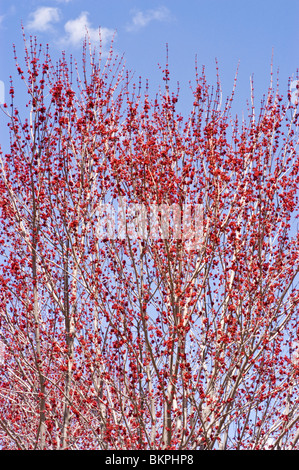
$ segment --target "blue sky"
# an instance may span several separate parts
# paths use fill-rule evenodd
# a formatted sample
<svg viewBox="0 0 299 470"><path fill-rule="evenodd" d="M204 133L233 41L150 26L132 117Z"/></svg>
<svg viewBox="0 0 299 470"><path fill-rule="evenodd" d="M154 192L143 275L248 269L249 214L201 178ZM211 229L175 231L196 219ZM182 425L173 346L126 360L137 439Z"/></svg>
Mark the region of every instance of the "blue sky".
<svg viewBox="0 0 299 470"><path fill-rule="evenodd" d="M230 93L237 68L239 64L236 100L239 109L246 109L246 101L250 94L249 76L253 75L257 105L269 86L272 49L274 70L279 72L281 91L286 95L289 77L294 77L299 66L299 0L293 0L154 0L150 1L142 0L0 0L0 80L4 83L6 101L8 97L9 76L14 75L17 93L21 99L23 90L16 74L13 57L12 44L16 45L18 57L22 58L23 48L21 21L25 27L26 35L34 35L43 44L49 43L52 54L55 58L62 49L76 57L80 57L82 40L86 26L92 39L97 40L99 27L101 27L104 46L108 48L115 33L115 51L124 54L127 68L135 72L135 78L149 79L150 91L154 95L162 81L158 64L165 65L166 43L168 43L171 84L174 90L179 80L181 93L180 110L187 115L191 104L190 80L194 83L194 67L196 54L199 68L205 64L208 81L215 84L215 57L218 61L224 99ZM0 116L1 131L0 136L2 143L4 138L3 116Z"/></svg>

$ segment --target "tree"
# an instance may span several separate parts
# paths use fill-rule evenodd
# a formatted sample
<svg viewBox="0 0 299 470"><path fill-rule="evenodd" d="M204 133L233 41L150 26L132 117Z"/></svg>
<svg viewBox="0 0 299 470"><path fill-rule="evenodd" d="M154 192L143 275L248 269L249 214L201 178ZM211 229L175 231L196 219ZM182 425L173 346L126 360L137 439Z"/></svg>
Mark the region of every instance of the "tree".
<svg viewBox="0 0 299 470"><path fill-rule="evenodd" d="M298 449L299 426L298 379L298 232L294 230L298 209L298 109L288 95L286 101L272 82L259 109L255 110L253 89L246 119L233 118L231 110L235 89L221 108L219 80L214 96L203 73L196 72L193 106L186 120L177 112L178 93L170 90L168 64L163 72L164 88L155 99L132 83L123 63L111 50L106 62L84 42L82 68L63 54L56 65L51 62L50 53L32 39L25 49L25 64L15 63L28 95L28 112L24 119L14 103L15 89L11 83L11 106L4 109L9 119L10 153L1 153L1 202L0 339L5 348L0 366L0 443L3 449L259 449L269 448Z"/></svg>

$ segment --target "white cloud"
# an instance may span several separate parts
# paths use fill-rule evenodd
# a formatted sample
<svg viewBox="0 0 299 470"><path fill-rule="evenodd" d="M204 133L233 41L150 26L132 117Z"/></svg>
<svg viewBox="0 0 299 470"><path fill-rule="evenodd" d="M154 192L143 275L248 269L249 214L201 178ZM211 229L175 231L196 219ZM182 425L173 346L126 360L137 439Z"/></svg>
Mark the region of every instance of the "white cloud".
<svg viewBox="0 0 299 470"><path fill-rule="evenodd" d="M5 23L6 19L10 17L16 13L16 9L15 5L10 5L10 6L5 14L1 14L0 17L0 28L5 27Z"/></svg>
<svg viewBox="0 0 299 470"><path fill-rule="evenodd" d="M67 45L76 46L81 45L83 41L87 34L92 42L99 42L101 36L103 48L105 48L111 41L114 35L114 31L111 29L103 27L93 28L89 21L87 12L82 12L79 17L73 20L69 20L64 27L66 35L61 42Z"/></svg>
<svg viewBox="0 0 299 470"><path fill-rule="evenodd" d="M57 23L60 19L60 12L58 8L50 7L40 7L31 14L31 20L27 24L27 28L33 30L42 32L44 31L48 31L52 29L52 23Z"/></svg>
<svg viewBox="0 0 299 470"><path fill-rule="evenodd" d="M170 21L171 15L169 9L165 7L161 6L160 8L147 10L143 12L139 10L134 10L134 15L131 23L126 27L127 31L135 31L147 26L150 22L155 21Z"/></svg>

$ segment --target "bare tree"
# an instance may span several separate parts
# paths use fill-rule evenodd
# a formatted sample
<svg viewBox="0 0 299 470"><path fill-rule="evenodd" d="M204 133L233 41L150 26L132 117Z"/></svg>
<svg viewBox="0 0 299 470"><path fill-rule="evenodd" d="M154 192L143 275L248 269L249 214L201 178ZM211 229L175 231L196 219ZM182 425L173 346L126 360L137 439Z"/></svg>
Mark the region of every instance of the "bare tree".
<svg viewBox="0 0 299 470"><path fill-rule="evenodd" d="M11 137L9 154L1 154L1 206L0 339L5 348L0 381L0 443L3 449L298 449L298 234L293 225L298 213L298 115L296 107L271 86L259 110L254 109L253 90L247 118L241 123L231 117L232 96L220 107L220 82L213 97L203 73L196 72L193 108L186 120L177 111L178 94L170 91L168 65L164 71L164 91L154 99L131 84L121 60L115 59L112 50L105 64L84 45L82 70L63 56L54 66L46 49L44 56L33 39L25 52L25 66L16 65L28 93L28 115L23 118L14 103L14 87L10 91L12 101L10 109L5 105Z"/></svg>

